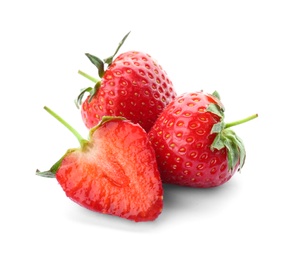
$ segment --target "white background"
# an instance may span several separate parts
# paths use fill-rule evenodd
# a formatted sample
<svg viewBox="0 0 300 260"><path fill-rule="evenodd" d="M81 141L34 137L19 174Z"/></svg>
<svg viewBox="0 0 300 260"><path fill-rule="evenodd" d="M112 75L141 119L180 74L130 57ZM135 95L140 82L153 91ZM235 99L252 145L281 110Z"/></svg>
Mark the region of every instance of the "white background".
<svg viewBox="0 0 300 260"><path fill-rule="evenodd" d="M175 259L300 259L299 246L300 221L299 204L300 193L299 182L299 110L298 92L300 81L300 12L299 1L286 0L218 1L167 1L159 0L145 1L123 0L95 1L29 1L13 0L0 2L0 75L1 97L0 107L1 119L1 173L0 186L1 212L0 217L1 259ZM132 31L120 52L135 50L147 52L155 58L167 72L178 93L203 89L208 92L218 91L226 108L226 120L231 121L258 113L258 118L246 124L235 127L235 131L244 141L247 152L247 159L241 174L236 174L227 184L215 189L206 190L177 187L164 185L164 210L155 222L136 223L118 218L94 213L78 206L66 197L55 179L41 178L35 175L35 169L46 170L69 148L78 146L77 141L67 130L43 110L43 106L47 105L60 114L84 136L88 134L73 102L80 89L91 85L89 81L77 74L79 68L96 77L96 69L83 54L87 51L104 59L112 54L120 40L128 31Z"/></svg>

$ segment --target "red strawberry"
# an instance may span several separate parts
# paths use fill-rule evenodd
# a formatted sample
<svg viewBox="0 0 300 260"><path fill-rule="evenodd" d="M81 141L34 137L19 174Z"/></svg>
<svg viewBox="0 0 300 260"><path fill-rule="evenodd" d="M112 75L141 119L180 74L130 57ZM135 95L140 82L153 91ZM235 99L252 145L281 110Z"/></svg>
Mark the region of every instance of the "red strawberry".
<svg viewBox="0 0 300 260"><path fill-rule="evenodd" d="M98 73L101 81L97 82L95 87L84 89L79 96L77 102L80 106L84 93L88 91L90 94L81 105L81 112L84 123L89 128L93 127L101 120L102 116L122 116L130 120L135 123L138 123L148 132L166 105L175 98L176 94L173 88L172 83L163 69L151 56L143 52L131 51L123 53L113 60L117 52L129 34L127 34L119 45L117 50L114 55L102 61L98 58L90 54L86 54L91 61L98 69ZM79 71L79 72L93 80L93 79L86 74ZM105 70L105 65L109 67Z"/></svg>
<svg viewBox="0 0 300 260"><path fill-rule="evenodd" d="M84 139L70 126L62 119L52 111L45 107L45 109L73 132L80 143L80 148L74 149L69 149L66 153L49 171L43 172L37 171L38 175L46 177L55 177L68 197L80 205L90 210L106 214L110 214L138 222L143 221L151 221L157 218L161 212L163 207L163 195L162 184L157 166L154 150L150 143L146 132L140 126L122 118L112 117L103 117L102 121L97 126L90 130L89 140Z"/></svg>
<svg viewBox="0 0 300 260"><path fill-rule="evenodd" d="M245 149L242 140L228 127L245 122L258 116L257 115L229 124L224 124L224 109L216 92L212 95L208 94L201 92L190 93L184 94L179 96L165 108L148 134L155 150L162 180L162 182L187 186L205 188L218 186L226 182L232 177L235 172L243 167L245 159Z"/></svg>

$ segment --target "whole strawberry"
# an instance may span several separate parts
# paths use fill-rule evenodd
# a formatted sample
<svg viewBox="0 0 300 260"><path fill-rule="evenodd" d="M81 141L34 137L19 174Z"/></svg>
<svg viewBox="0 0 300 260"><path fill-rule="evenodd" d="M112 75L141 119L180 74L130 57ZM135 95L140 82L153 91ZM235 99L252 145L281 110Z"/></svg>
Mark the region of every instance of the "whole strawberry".
<svg viewBox="0 0 300 260"><path fill-rule="evenodd" d="M202 92L188 93L179 96L166 107L148 134L155 150L158 164L163 182L168 183L201 188L206 188L219 186L228 181L236 171L241 169L244 165L246 153L242 140L230 129L231 126L236 125L257 117L257 115L229 124L224 124L224 108L220 101L218 93L210 94Z"/></svg>
<svg viewBox="0 0 300 260"><path fill-rule="evenodd" d="M102 60L90 54L85 54L98 69L98 74L101 80L97 82L94 88L88 88L81 92L77 101L78 105L81 106L81 112L84 123L88 128L92 128L101 120L102 116L122 116L130 120L135 123L139 123L147 133L153 125L159 115L168 103L174 99L176 95L171 81L161 66L149 55L145 53L136 51L131 51L123 53L114 60L114 57L129 34L127 34L120 43L114 55L106 59ZM83 94L88 91L90 94L82 104Z"/></svg>
<svg viewBox="0 0 300 260"><path fill-rule="evenodd" d="M63 157L56 163L52 167L49 171L43 172L37 171L38 175L46 177L55 177L68 197L75 202L87 209L105 214L113 215L138 222L155 220L161 212L163 207L163 195L162 184L157 166L154 150L149 141L147 134L142 127L122 118L112 117L103 117L101 122L97 126L90 130L89 140L84 139L68 124L50 109L45 106L45 109L67 127L77 138L80 143L80 147L75 149L69 149Z"/></svg>

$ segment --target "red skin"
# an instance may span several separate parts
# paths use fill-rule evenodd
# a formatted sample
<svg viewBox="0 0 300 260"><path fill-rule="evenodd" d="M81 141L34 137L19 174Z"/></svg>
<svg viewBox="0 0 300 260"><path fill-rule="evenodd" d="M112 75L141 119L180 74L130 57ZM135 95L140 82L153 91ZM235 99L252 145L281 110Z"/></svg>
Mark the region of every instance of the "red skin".
<svg viewBox="0 0 300 260"><path fill-rule="evenodd" d="M156 162L155 154L145 131L138 125L125 120L112 120L100 126L93 133L90 139L90 144L82 150L78 149L67 154L64 158L56 174L56 178L68 197L80 205L93 211L117 216L138 222L143 221L150 221L156 219L162 211L163 205L163 193L162 184Z"/></svg>
<svg viewBox="0 0 300 260"><path fill-rule="evenodd" d="M164 111L160 116L148 134L155 150L162 180L165 183L202 188L216 187L228 181L237 169L237 165L233 171L228 171L227 154L226 148L211 151L210 147L216 135L217 134L210 134L213 125L220 121L220 117L210 112L206 111L208 105L212 103L222 105L219 100L213 96L199 92L195 92L181 95L168 105Z"/></svg>
<svg viewBox="0 0 300 260"><path fill-rule="evenodd" d="M89 103L89 97L83 102L81 111L83 120L85 124L88 128L92 128L101 120L102 116L122 116L136 123L138 123L148 132L165 106L175 98L176 94L173 89L173 85L166 73L159 64L148 55L144 53L131 51L119 55L108 68L103 76L100 88Z"/></svg>

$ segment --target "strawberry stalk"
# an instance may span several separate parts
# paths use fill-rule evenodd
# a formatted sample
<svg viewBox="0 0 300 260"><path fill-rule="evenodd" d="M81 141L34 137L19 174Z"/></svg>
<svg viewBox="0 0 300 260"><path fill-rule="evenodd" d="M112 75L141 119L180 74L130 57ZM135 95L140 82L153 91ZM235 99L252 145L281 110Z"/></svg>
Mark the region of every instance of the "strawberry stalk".
<svg viewBox="0 0 300 260"><path fill-rule="evenodd" d="M245 123L258 117L258 114L253 114L255 115L252 115L243 119L235 121L230 123L226 123L224 129L229 128L233 126L234 126Z"/></svg>
<svg viewBox="0 0 300 260"><path fill-rule="evenodd" d="M89 141L83 138L73 127L57 114L49 108L45 106L44 109L55 118L62 124L75 136L79 143L81 148L81 150L83 150L89 142ZM38 170L36 170L36 174L40 176L45 177L54 178L56 173L60 166L62 161L66 155L72 152L77 149L69 149L48 171L41 172Z"/></svg>
<svg viewBox="0 0 300 260"><path fill-rule="evenodd" d="M78 73L88 79L95 83L97 83L99 80L95 78L80 70L78 70Z"/></svg>
<svg viewBox="0 0 300 260"><path fill-rule="evenodd" d="M81 136L78 132L78 131L73 128L73 127L57 114L49 108L46 106L44 106L44 109L55 118L68 129L71 131L78 141L82 149L88 141Z"/></svg>

